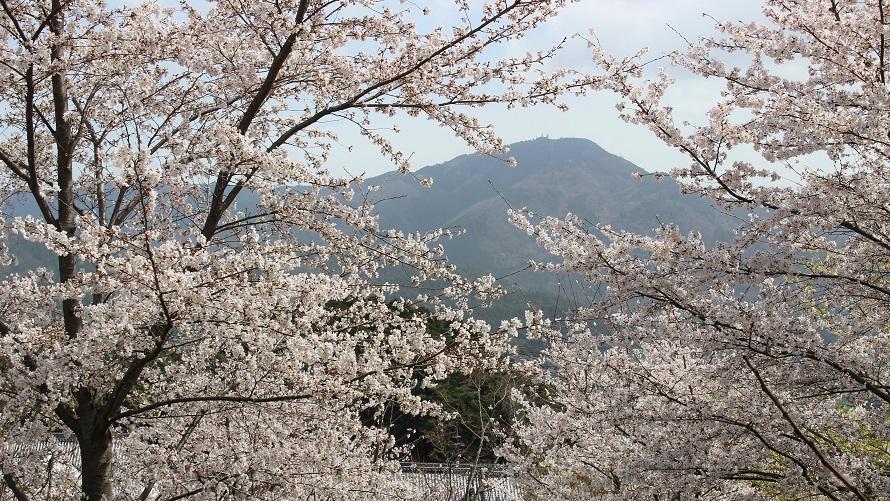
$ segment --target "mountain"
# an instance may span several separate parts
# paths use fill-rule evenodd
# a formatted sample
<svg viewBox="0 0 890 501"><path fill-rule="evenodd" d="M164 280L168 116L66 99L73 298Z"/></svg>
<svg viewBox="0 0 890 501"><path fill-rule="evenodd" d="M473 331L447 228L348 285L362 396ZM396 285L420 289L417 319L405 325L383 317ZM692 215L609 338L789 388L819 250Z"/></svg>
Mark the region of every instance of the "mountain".
<svg viewBox="0 0 890 501"><path fill-rule="evenodd" d="M646 234L662 222L677 224L684 232L699 231L707 242L731 239L731 223L700 197L682 195L678 185L669 178L659 182L648 176L638 183L631 175L645 170L585 139L569 138L557 139L539 138L511 145L509 154L517 159L518 166L510 169L503 160L479 154L463 155L441 164L425 167L416 172L417 177L434 179L433 185L426 189L412 176L390 173L369 179L367 183L381 186L381 191L374 192L383 227L413 231L456 226L465 229L466 233L444 243L447 257L467 275L491 273L497 276L509 275L503 282L510 294L491 308L477 311L477 316L494 322L517 315L530 303L554 314L558 301L561 308L570 303L566 297L577 291L559 289L558 277L524 271L530 259L545 260L549 258L528 235L507 223L508 206L525 207L541 215L563 216L570 212L591 221ZM18 269L52 263L52 258L46 250L27 242L7 241L19 259ZM12 200L12 212L19 214L37 214L30 200ZM256 203L256 196L244 192L238 205L246 209Z"/></svg>
<svg viewBox="0 0 890 501"><path fill-rule="evenodd" d="M9 266L0 266L0 278L12 273L22 273L42 267L54 270L57 262L56 256L43 245L28 241L17 235L8 232L5 239L0 244L8 250L9 254L15 257L15 263ZM3 210L3 214L8 217L22 217L30 215L39 218L40 213L37 205L32 197L22 194L18 194L8 199L0 206Z"/></svg>
<svg viewBox="0 0 890 501"><path fill-rule="evenodd" d="M469 273L489 272L500 276L523 270L530 259L543 260L549 257L535 243L533 238L507 223L508 207L525 208L542 215L562 216L573 213L590 221L640 233L649 233L661 223L674 223L683 231L699 231L707 242L732 239L730 222L701 197L682 195L679 185L669 178L659 181L647 176L641 182L634 180L632 173L646 173L644 169L605 150L587 139L569 138L557 139L539 138L510 145L509 154L517 159L518 166L510 169L503 160L479 154L462 155L447 162L419 169L415 176L435 180L430 188L423 188L414 177L389 173L367 180L382 187L377 193L382 226L408 230L422 230L456 226L466 229L464 235L444 243L447 258ZM560 292L555 278L540 273L522 272L510 276L509 281L517 285L520 292L544 297L553 303Z"/></svg>

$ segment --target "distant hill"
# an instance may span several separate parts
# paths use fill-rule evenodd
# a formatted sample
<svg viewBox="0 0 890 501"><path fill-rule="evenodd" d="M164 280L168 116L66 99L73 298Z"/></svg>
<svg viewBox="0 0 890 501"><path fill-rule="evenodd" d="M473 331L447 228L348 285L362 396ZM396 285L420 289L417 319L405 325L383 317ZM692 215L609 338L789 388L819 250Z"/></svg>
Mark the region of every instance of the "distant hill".
<svg viewBox="0 0 890 501"><path fill-rule="evenodd" d="M56 270L57 260L56 256L41 244L28 241L10 232L2 243L15 258L15 262L12 266L0 267L0 277L15 273L22 273L42 267L52 270ZM39 217L40 212L34 200L29 196L22 194L8 199L3 207L3 214L10 217L34 216Z"/></svg>
<svg viewBox="0 0 890 501"><path fill-rule="evenodd" d="M529 259L549 259L533 239L507 222L508 203L516 208L526 207L540 214L558 216L571 212L592 221L647 234L661 222L677 224L683 231L699 231L707 242L732 238L729 221L700 197L682 195L677 184L668 178L658 183L649 176L639 183L630 174L645 170L585 139L568 138L558 139L539 138L510 145L509 155L517 158L518 166L511 169L501 160L478 154L463 155L441 164L421 168L415 175L434 178L432 188L423 188L414 177L391 172L369 179L368 184L381 185L381 190L375 193L383 227L412 231L457 226L467 230L464 235L444 243L447 257L469 276L490 273L499 276L512 274L503 282L511 294L491 308L478 311L476 315L494 322L517 315L530 303L554 313L558 295L563 307L569 304L564 297L577 292L564 285L564 292L557 287L557 277L531 272L513 273L526 267ZM38 246L20 241L8 241L19 259L18 269L53 263L50 254ZM13 200L12 209L16 214L37 213L30 200ZM257 201L245 192L238 204L247 209Z"/></svg>
<svg viewBox="0 0 890 501"><path fill-rule="evenodd" d="M465 235L444 243L448 258L470 274L489 272L501 276L523 269L530 259L549 259L532 238L507 222L508 203L515 208L525 207L537 213L562 217L570 212L592 221L642 233L649 233L662 222L677 224L683 232L699 231L707 242L732 238L730 222L701 197L683 195L677 183L669 179L658 182L651 177L636 182L631 175L635 172L645 173L645 169L606 151L590 140L573 138L553 139L539 138L510 145L509 155L517 158L518 166L511 169L501 160L478 154L463 155L444 163L423 168L416 172L416 176L435 180L431 188L424 188L411 176L389 173L367 180L383 187L377 193L382 225L407 230L427 230L439 227L459 226L467 230ZM525 271L509 277L508 282L517 285L515 295L549 303L538 305L546 310L554 305L559 292L555 278ZM498 313L508 313L504 307L497 307ZM517 298L510 298L509 303L521 303Z"/></svg>

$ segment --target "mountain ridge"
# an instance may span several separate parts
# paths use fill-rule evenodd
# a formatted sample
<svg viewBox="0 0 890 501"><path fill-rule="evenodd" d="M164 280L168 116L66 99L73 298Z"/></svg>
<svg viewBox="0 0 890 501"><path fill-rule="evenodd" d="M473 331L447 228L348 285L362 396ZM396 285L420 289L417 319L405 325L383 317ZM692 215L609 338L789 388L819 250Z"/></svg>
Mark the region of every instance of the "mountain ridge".
<svg viewBox="0 0 890 501"><path fill-rule="evenodd" d="M649 233L663 222L677 224L684 232L699 231L708 242L732 238L729 226L709 203L696 196L683 195L678 184L669 178L659 182L647 176L642 182L634 180L632 173L647 173L644 169L621 157L610 153L589 140L577 138L539 138L510 145L509 154L518 160L517 168L508 168L504 160L478 154L461 155L449 161L419 169L414 175L419 178L433 177L433 186L423 189L414 177L390 173L368 179L367 183L382 185L377 197L383 201L377 207L382 226L408 230L429 230L441 227L461 226L467 234L445 243L446 255L459 266L490 270L496 274L509 272L526 264L529 259L542 259L547 257L530 236L507 223L507 209L524 207L539 214L562 217L570 212L591 221L641 233Z"/></svg>
<svg viewBox="0 0 890 501"><path fill-rule="evenodd" d="M551 259L531 237L508 222L507 209L525 207L541 215L561 217L570 212L593 222L641 233L649 233L661 223L674 223L684 232L699 231L707 243L732 238L731 223L707 202L697 196L683 195L678 184L668 177L659 183L647 175L641 182L634 180L632 173L647 173L644 169L584 138L538 138L511 144L509 154L517 159L517 167L509 168L505 159L474 153L461 155L445 162L420 168L413 176L390 172L367 179L366 184L382 187L374 195L382 227L415 232L455 226L465 229L465 234L443 242L447 256L464 274L508 276L502 283L513 295L490 309L476 312L477 316L495 322L521 313L526 303L545 308L555 307L556 299L561 293L558 277L527 271L529 260L545 261ZM51 257L48 251L28 242L6 242L16 247L21 268L32 268ZM258 200L250 193L243 192L237 205L243 210L251 210ZM13 204L11 212L21 215L35 210L26 199ZM423 188L417 178L433 178L432 187Z"/></svg>

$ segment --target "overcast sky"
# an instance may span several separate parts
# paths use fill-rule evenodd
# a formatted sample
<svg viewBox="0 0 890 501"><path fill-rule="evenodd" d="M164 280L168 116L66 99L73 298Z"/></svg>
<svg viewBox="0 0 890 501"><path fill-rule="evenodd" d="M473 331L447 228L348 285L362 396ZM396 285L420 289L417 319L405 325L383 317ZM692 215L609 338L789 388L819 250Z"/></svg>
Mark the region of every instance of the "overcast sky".
<svg viewBox="0 0 890 501"><path fill-rule="evenodd" d="M760 2L752 0L582 0L568 6L560 16L518 45L506 49L511 52L521 53L557 42L565 35L578 32L585 34L592 28L608 53L629 54L642 47L648 47L653 55L683 47L684 41L671 27L690 39L713 34L713 21L702 14L706 13L716 19L751 21L761 19ZM494 125L499 134L509 143L542 136L588 138L612 153L622 156L649 171L664 170L686 162L681 154L664 146L645 128L625 123L617 118L614 95L599 93L583 98L570 100L571 111L565 113L546 107L511 111L495 108L477 110L478 116ZM394 142L411 156L414 169L448 160L471 150L465 144L434 124L417 119L400 122L401 132ZM668 96L679 117L694 122L699 121L706 107L723 87L722 83L688 78L678 74L678 88ZM365 173L370 176L394 169L368 144L354 133L346 132L341 139L354 147L351 153L338 150L328 167L335 172ZM557 64L583 68L590 65L589 53L579 42L561 55ZM451 0L430 0L434 4L433 15L452 6Z"/></svg>
<svg viewBox="0 0 890 501"><path fill-rule="evenodd" d="M654 55L682 48L685 42L677 32L691 40L713 34L713 20L704 14L720 20L753 21L762 19L760 0L577 0L565 7L562 13L521 41L503 49L506 53L517 55L551 46L571 34L593 31L608 53L628 56L644 46ZM493 125L498 134L509 143L545 136L586 138L650 171L663 171L688 162L682 154L663 145L645 127L627 124L617 118L615 97L608 93L598 93L578 99L568 99L571 111L561 112L549 107L513 110L494 107L473 110L477 117ZM422 119L403 118L394 121L402 131L396 136L389 136L395 145L411 157L413 170L445 161L472 150L448 131ZM392 170L396 167L382 157L374 146L346 124L335 124L331 127L341 132L342 148L335 148L327 168L336 173L364 174L371 176ZM700 80L669 71L679 82L667 97L678 119L700 123L706 109L723 88L723 82ZM553 64L581 69L591 67L589 52L581 40L576 40ZM447 19L455 15L454 0L398 0L429 7L433 15L426 19L437 25L447 24ZM163 5L174 7L179 0L158 0ZM746 160L759 163L753 153L742 153ZM189 0L193 6L206 5L204 0ZM115 0L135 4L143 0ZM377 125L390 125L394 123L381 122Z"/></svg>

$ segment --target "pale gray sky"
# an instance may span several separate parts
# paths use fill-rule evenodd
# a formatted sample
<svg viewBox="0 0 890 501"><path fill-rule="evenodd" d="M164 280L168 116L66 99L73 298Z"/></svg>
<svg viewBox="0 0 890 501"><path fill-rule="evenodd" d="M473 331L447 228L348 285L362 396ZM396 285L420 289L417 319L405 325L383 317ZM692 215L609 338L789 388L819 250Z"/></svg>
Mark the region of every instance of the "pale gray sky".
<svg viewBox="0 0 890 501"><path fill-rule="evenodd" d="M760 2L753 0L583 0L568 5L562 14L547 25L507 51L520 53L557 42L565 35L578 32L586 35L591 28L606 50L614 54L630 54L642 47L648 47L651 54L659 54L683 47L684 41L671 27L690 40L713 33L713 21L702 14L706 13L716 19L750 21L762 19ZM648 170L665 170L687 162L681 154L664 146L645 128L625 123L617 118L614 95L598 93L584 98L568 100L572 110L563 113L548 107L507 111L496 107L479 110L477 115L494 125L499 134L509 143L545 135L551 137L581 137L591 139L610 152L622 156ZM401 133L392 141L412 157L413 170L471 151L464 143L436 125L419 119L400 120ZM707 106L724 86L721 82L696 79L674 72L679 86L668 96L679 118L699 123ZM394 169L362 137L348 131L343 134L343 142L353 145L351 153L339 148L328 167L335 172L365 173L370 176ZM560 56L556 63L578 68L591 67L588 50L579 41ZM430 0L433 16L451 6L450 0Z"/></svg>
<svg viewBox="0 0 890 501"><path fill-rule="evenodd" d="M684 41L674 30L691 40L714 33L712 19L750 21L763 19L759 0L577 0L566 6L561 14L523 40L504 49L508 53L519 54L549 46L574 33L588 34L591 28L607 52L617 55L629 55L647 46L653 56L684 47ZM475 111L476 116L493 125L500 136L510 143L542 136L588 138L612 153L622 156L649 171L666 170L687 162L682 154L665 146L643 127L627 124L617 118L614 95L606 93L596 93L579 99L569 99L570 111L564 113L549 107L508 111L502 107L490 107ZM389 139L411 158L413 170L445 161L472 150L448 131L422 119L404 117L388 122L378 122L380 126L397 124L402 131L397 135L389 134ZM377 149L347 124L334 124L333 128L341 132L342 148L335 148L327 167L334 173L365 174L370 177L396 168L380 155ZM668 96L678 118L695 123L701 122L704 112L723 87L722 82L706 81L671 71L679 83ZM430 24L447 24L455 12L453 0L397 0L431 8ZM553 63L582 69L591 67L589 52L581 40L576 40ZM179 0L157 0L160 4L173 7ZM206 0L188 0L193 6L206 5ZM139 3L144 0L112 0L112 2ZM746 154L746 160L755 161L753 154Z"/></svg>

